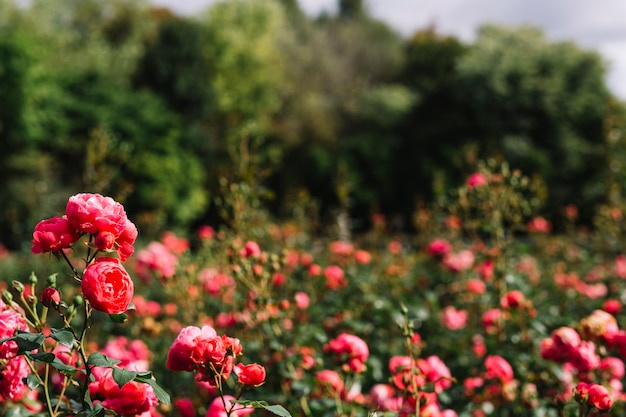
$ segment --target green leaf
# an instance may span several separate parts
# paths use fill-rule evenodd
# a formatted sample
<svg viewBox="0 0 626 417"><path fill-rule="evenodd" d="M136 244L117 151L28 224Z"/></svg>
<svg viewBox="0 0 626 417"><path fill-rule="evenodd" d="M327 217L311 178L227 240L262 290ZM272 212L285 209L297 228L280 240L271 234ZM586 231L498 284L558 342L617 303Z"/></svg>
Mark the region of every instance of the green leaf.
<svg viewBox="0 0 626 417"><path fill-rule="evenodd" d="M246 407L250 406L256 409L262 408L275 414L282 417L292 417L290 413L283 407L279 405L270 405L265 401L236 400L231 400L231 403L241 405Z"/></svg>
<svg viewBox="0 0 626 417"><path fill-rule="evenodd" d="M74 344L74 337L72 332L66 329L62 329L60 330L53 330L52 335L48 336L57 341L68 348L72 348Z"/></svg>
<svg viewBox="0 0 626 417"><path fill-rule="evenodd" d="M156 380L149 378L150 379L138 378L137 377L136 381L149 384L153 389L155 395L160 402L165 405L169 405L171 401L170 395L161 387L157 384Z"/></svg>
<svg viewBox="0 0 626 417"><path fill-rule="evenodd" d="M89 365L101 367L112 367L120 363L120 361L108 357L99 352L94 352L88 357L87 364Z"/></svg>
<svg viewBox="0 0 626 417"><path fill-rule="evenodd" d="M25 356L26 356L33 360L48 363L50 363L56 358L54 354L49 352L45 352L35 353L25 352Z"/></svg>
<svg viewBox="0 0 626 417"><path fill-rule="evenodd" d="M124 385L133 380L138 376L138 372L128 370L117 367L114 367L112 375L114 380L118 385L121 389Z"/></svg>
<svg viewBox="0 0 626 417"><path fill-rule="evenodd" d="M26 379L26 383L29 389L33 390L37 388L40 384L38 379L35 375L31 374L29 374Z"/></svg>
<svg viewBox="0 0 626 417"><path fill-rule="evenodd" d="M122 314L109 314L109 318L115 323L120 324L125 323L128 319L128 315L124 313L120 313Z"/></svg>
<svg viewBox="0 0 626 417"><path fill-rule="evenodd" d="M81 372L84 373L84 371L80 370L73 366L69 365L66 364L57 358L56 358L49 364L53 367L63 373L69 373L73 375L73 374L77 372Z"/></svg>
<svg viewBox="0 0 626 417"><path fill-rule="evenodd" d="M262 408L275 414L281 417L292 417L291 415L285 408L280 405L261 405L261 409Z"/></svg>
<svg viewBox="0 0 626 417"><path fill-rule="evenodd" d="M34 350L40 347L45 340L45 336L41 333L34 333L26 332L18 330L18 332L15 337L15 340L18 346L18 354L21 353Z"/></svg>

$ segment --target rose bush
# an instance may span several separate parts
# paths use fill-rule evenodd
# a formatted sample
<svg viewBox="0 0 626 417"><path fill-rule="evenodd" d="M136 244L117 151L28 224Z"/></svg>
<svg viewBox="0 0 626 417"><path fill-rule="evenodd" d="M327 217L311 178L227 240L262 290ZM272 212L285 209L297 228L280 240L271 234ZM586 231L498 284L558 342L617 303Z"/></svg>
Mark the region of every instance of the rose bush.
<svg viewBox="0 0 626 417"><path fill-rule="evenodd" d="M71 278L49 276L42 289L32 276L25 284L8 283L6 305L27 323L7 319L6 356L14 358L3 365L3 407L47 410L43 382L33 389L22 380L29 363L49 372L48 395L81 398L81 387L88 393L94 412L101 407L131 414L131 402L150 406L149 414L167 416L230 416L265 412L306 417L347 416L528 416L621 415L625 411L624 376L626 330L623 292L626 287L624 266L626 239L616 207L599 210L596 229L577 231L575 222L563 229L569 234L559 235L537 220L531 230L529 221L541 217L533 208L527 180L516 172L481 170L482 181L463 184L443 208L422 209L416 217L417 236L383 234L386 222L376 215L375 228L349 242L307 234L305 224L274 224L244 216L236 218L250 222L238 227L202 228L195 234L163 233L159 241L140 243L137 255L131 257L137 236L129 223L118 234L119 207L105 199L80 197L74 202L77 213L85 207L97 207L98 216L79 215L81 228L93 223L102 226L77 231L81 238L67 245L66 229L40 226L32 244L72 266ZM134 285L132 301L126 306L127 295L113 284L123 276L121 264L130 276L142 276ZM84 313L88 312L92 342L79 343ZM167 407L149 369L174 400ZM112 296L122 296L119 309L106 310ZM105 223L97 217L110 211L114 220ZM577 221L570 206L564 221ZM104 285L90 286L91 273ZM65 332L77 326L77 338ZM25 331L43 340L31 342ZM285 405L279 409L265 401Z"/></svg>

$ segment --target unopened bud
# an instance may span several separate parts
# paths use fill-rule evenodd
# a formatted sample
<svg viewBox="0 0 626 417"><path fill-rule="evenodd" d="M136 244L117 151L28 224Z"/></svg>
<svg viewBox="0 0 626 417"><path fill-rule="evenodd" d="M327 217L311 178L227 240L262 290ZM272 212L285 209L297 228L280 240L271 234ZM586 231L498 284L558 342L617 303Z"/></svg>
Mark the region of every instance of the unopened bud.
<svg viewBox="0 0 626 417"><path fill-rule="evenodd" d="M80 306L83 305L84 301L84 300L83 296L79 294L80 295L76 295L73 300L73 304L76 306Z"/></svg>
<svg viewBox="0 0 626 417"><path fill-rule="evenodd" d="M40 299L41 303L46 307L57 307L61 302L61 296L58 290L52 287L48 287L43 290Z"/></svg>
<svg viewBox="0 0 626 417"><path fill-rule="evenodd" d="M50 275L47 278L47 283L49 287L51 287L56 288L57 280L57 273Z"/></svg>
<svg viewBox="0 0 626 417"><path fill-rule="evenodd" d="M12 288L20 294L21 294L24 292L25 288L23 284L20 282L15 280L13 281L12 282Z"/></svg>
<svg viewBox="0 0 626 417"><path fill-rule="evenodd" d="M13 296L8 290L4 289L2 291L2 301L7 304L11 304L13 300Z"/></svg>
<svg viewBox="0 0 626 417"><path fill-rule="evenodd" d="M34 272L31 272L31 275L29 277L29 282L32 284L36 284L38 281L38 279Z"/></svg>

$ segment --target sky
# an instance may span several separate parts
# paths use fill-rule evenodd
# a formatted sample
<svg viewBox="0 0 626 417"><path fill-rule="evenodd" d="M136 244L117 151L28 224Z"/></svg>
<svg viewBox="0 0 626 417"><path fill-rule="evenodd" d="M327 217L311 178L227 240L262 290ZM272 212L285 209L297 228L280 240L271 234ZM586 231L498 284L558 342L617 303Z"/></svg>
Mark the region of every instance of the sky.
<svg viewBox="0 0 626 417"><path fill-rule="evenodd" d="M607 65L607 83L611 91L622 100L626 100L626 0L418 0L364 0L366 6L372 16L384 21L403 34L408 36L415 31L433 24L440 33L454 35L465 41L470 42L474 39L477 29L484 24L492 23L510 26L533 25L542 29L549 40L557 41L573 41L581 47L599 52L604 58ZM208 8L215 0L149 0L154 4L168 7L180 14L192 15ZM314 17L324 11L335 12L338 0L299 0L301 7L310 15Z"/></svg>

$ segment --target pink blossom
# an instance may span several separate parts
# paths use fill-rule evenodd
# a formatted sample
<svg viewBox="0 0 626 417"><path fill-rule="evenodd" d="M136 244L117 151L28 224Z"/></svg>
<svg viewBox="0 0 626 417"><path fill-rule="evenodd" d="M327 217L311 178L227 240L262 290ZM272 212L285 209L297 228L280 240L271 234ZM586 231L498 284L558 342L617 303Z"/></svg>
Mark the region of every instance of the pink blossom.
<svg viewBox="0 0 626 417"><path fill-rule="evenodd" d="M485 366L486 370L485 377L487 379L499 379L503 384L508 382L512 380L514 376L512 366L502 357L497 355L488 356L485 360Z"/></svg>
<svg viewBox="0 0 626 417"><path fill-rule="evenodd" d="M376 384L371 388L370 393L370 397L372 405L377 409L379 409L382 411L399 411L401 403L397 401L402 399L396 396L394 387L390 385L386 384Z"/></svg>
<svg viewBox="0 0 626 417"><path fill-rule="evenodd" d="M331 254L344 257L348 257L352 255L354 251L354 247L351 243L343 241L335 241L330 243L329 247Z"/></svg>
<svg viewBox="0 0 626 417"><path fill-rule="evenodd" d="M442 316L442 320L444 324L448 329L453 330L457 330L461 329L465 327L467 323L468 315L467 311L463 310L458 310L453 306L449 306L443 309Z"/></svg>
<svg viewBox="0 0 626 417"><path fill-rule="evenodd" d="M162 244L158 242L151 242L148 246L137 254L136 267L137 274L146 282L150 279L150 273L154 273L161 278L171 278L175 274L178 258Z"/></svg>
<svg viewBox="0 0 626 417"><path fill-rule="evenodd" d="M220 272L214 268L205 268L200 271L198 275L198 280L202 286L205 292L211 295L217 295L222 294L226 290L230 288L234 288L236 284L234 279L228 275Z"/></svg>
<svg viewBox="0 0 626 417"><path fill-rule="evenodd" d="M179 417L195 417L195 408L193 402L190 398L187 397L183 398L178 398L173 401L173 406L178 412Z"/></svg>
<svg viewBox="0 0 626 417"><path fill-rule="evenodd" d="M6 309L0 313L0 339L13 337L16 331L16 330L29 331L28 326L22 314L12 309ZM5 360L15 358L18 351L18 347L16 341L8 341L0 344L0 358Z"/></svg>
<svg viewBox="0 0 626 417"><path fill-rule="evenodd" d="M463 250L457 253L450 253L446 255L443 259L443 265L450 270L454 272L459 272L467 270L471 268L474 262L474 255L472 251L468 250Z"/></svg>
<svg viewBox="0 0 626 417"><path fill-rule="evenodd" d="M189 326L182 329L169 349L166 364L167 368L174 371L192 371L197 367L197 363L192 360L192 354L198 341L204 339L212 339L217 337L217 333L211 326L205 326L201 329L195 326Z"/></svg>
<svg viewBox="0 0 626 417"><path fill-rule="evenodd" d="M301 310L304 310L308 308L310 303L310 299L307 293L300 291L295 294L295 299L297 308Z"/></svg>
<svg viewBox="0 0 626 417"><path fill-rule="evenodd" d="M33 233L32 246L31 251L35 254L46 252L57 252L63 249L68 248L80 238L80 232L73 228L68 221L66 216L61 217L54 217L49 219L43 220L36 225Z"/></svg>
<svg viewBox="0 0 626 417"><path fill-rule="evenodd" d="M120 388L113 378L112 373L112 368L96 368L98 371L94 382L89 383L89 393L94 403L101 403L104 407L112 410L121 415L136 415L149 411L152 407L157 405L158 401L154 393L152 388L149 384L133 381L129 381Z"/></svg>
<svg viewBox="0 0 626 417"><path fill-rule="evenodd" d="M162 234L161 238L161 242L168 250L177 255L182 255L188 250L190 245L188 240L186 238L178 237L173 231L167 231Z"/></svg>
<svg viewBox="0 0 626 417"><path fill-rule="evenodd" d="M389 253L393 254L394 255L400 254L402 250L402 244L398 241L390 241L387 246Z"/></svg>
<svg viewBox="0 0 626 417"><path fill-rule="evenodd" d="M253 412L254 408L231 403L231 401L235 401L237 399L230 395L224 395L223 398L218 397L214 398L208 408L206 417L243 417Z"/></svg>
<svg viewBox="0 0 626 417"><path fill-rule="evenodd" d="M261 250L257 242L251 241L247 241L243 249L240 250L239 254L241 257L250 258L257 258L261 256Z"/></svg>
<svg viewBox="0 0 626 417"><path fill-rule="evenodd" d="M122 205L111 198L96 194L83 193L75 195L69 198L66 208L66 215L69 222L73 228L82 232L94 235L101 233L110 233L116 238L121 234L124 229L126 222L126 214Z"/></svg>
<svg viewBox="0 0 626 417"><path fill-rule="evenodd" d="M467 281L466 288L468 292L479 295L484 294L486 290L486 285L483 280L478 279L474 278Z"/></svg>
<svg viewBox="0 0 626 417"><path fill-rule="evenodd" d="M452 251L452 247L448 241L444 239L439 238L434 240L428 245L427 249L427 253L432 256L442 256L446 255Z"/></svg>
<svg viewBox="0 0 626 417"><path fill-rule="evenodd" d="M335 265L330 265L325 268L324 272L324 276L326 281L326 287L329 289L338 289L346 286L347 282L344 271L339 266Z"/></svg>
<svg viewBox="0 0 626 417"><path fill-rule="evenodd" d="M364 250L357 250L354 255L355 261L360 264L365 265L370 263L372 258L371 254L368 252Z"/></svg>
<svg viewBox="0 0 626 417"><path fill-rule="evenodd" d="M607 375L611 379L615 378L618 379L622 379L625 374L625 367L624 362L620 359L616 357L606 357L601 359L599 368L603 374Z"/></svg>
<svg viewBox="0 0 626 417"><path fill-rule="evenodd" d="M344 383L340 376L336 371L332 370L323 370L318 372L317 372L315 376L320 385L325 389L327 389L335 393L343 393L344 389Z"/></svg>
<svg viewBox="0 0 626 417"><path fill-rule="evenodd" d="M420 371L425 378L427 382L432 382L436 393L439 393L448 388L452 385L450 370L439 357L435 355L431 355L425 359L417 359L417 365Z"/></svg>
<svg viewBox="0 0 626 417"><path fill-rule="evenodd" d="M480 187L486 184L487 182L483 174L479 172L476 172L469 176L466 181L466 184L468 188L475 188Z"/></svg>
<svg viewBox="0 0 626 417"><path fill-rule="evenodd" d="M30 369L26 361L23 356L18 356L8 361L4 366L0 372L0 400L18 400L29 390L24 381L26 377L30 374Z"/></svg>
<svg viewBox="0 0 626 417"><path fill-rule="evenodd" d="M551 223L542 217L534 217L527 225L527 230L529 233L542 234L547 234L551 232L552 227Z"/></svg>
<svg viewBox="0 0 626 417"><path fill-rule="evenodd" d="M337 338L330 340L324 348L326 351L330 351L334 353L339 357L348 362L349 369L354 372L361 372L365 371L365 363L369 356L369 349L365 341L357 336L345 333L341 333Z"/></svg>
<svg viewBox="0 0 626 417"><path fill-rule="evenodd" d="M500 301L501 307L505 309L517 309L522 306L525 300L524 294L518 290L513 290L504 295Z"/></svg>

